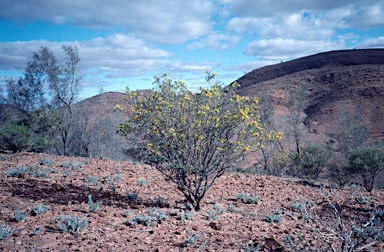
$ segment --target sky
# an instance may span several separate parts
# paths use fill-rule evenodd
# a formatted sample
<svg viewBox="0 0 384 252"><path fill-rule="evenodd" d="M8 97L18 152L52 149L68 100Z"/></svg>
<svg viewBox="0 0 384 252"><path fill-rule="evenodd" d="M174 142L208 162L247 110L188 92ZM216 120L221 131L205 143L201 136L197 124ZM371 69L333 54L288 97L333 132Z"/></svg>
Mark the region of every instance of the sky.
<svg viewBox="0 0 384 252"><path fill-rule="evenodd" d="M322 52L336 50L384 47L384 0L175 0L41 0L0 0L0 88L6 91L6 78L17 78L23 74L26 64L32 58L32 52L39 50L41 46L48 46L60 61L64 59L63 44L77 45L81 60L79 65L83 78L81 98L87 98L104 91L116 91L123 92L127 86L132 90L153 88L153 76L160 76L165 73L173 80L184 80L189 88L193 90L206 85L204 78L206 69L217 73L217 79L224 84L228 84L256 68Z"/></svg>

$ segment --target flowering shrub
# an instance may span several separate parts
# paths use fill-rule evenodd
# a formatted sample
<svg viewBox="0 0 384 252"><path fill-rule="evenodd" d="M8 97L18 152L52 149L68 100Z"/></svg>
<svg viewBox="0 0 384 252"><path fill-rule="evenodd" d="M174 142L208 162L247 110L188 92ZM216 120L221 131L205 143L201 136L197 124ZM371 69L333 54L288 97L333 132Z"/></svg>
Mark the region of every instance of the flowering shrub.
<svg viewBox="0 0 384 252"><path fill-rule="evenodd" d="M145 153L145 160L154 166L167 178L176 184L179 189L196 210L200 209L201 200L216 181L229 168L254 147L260 146L263 140L273 141L281 137L280 133L272 132L266 132L258 114L257 100L237 95L233 90L239 86L235 83L225 88L218 83L211 83L215 75L207 71L206 79L211 87L201 89L195 93L187 89L185 83L181 81L173 81L164 75L160 78L155 77L156 86L149 95L127 89L125 99L128 104L126 108L116 105L115 110L127 110L128 118L126 123L119 125L119 132L129 141L134 142L141 153Z"/></svg>

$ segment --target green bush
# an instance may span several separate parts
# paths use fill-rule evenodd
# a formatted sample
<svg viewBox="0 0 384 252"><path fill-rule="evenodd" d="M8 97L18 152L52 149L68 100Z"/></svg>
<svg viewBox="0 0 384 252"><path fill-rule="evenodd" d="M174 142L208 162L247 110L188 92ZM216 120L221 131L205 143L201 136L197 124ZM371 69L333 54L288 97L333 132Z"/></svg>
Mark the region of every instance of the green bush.
<svg viewBox="0 0 384 252"><path fill-rule="evenodd" d="M48 146L47 142L45 138L40 136L35 132L27 126L21 124L17 122L10 121L5 123L3 127L0 128L0 148L13 151L14 153L19 152L25 151L36 152L40 152Z"/></svg>
<svg viewBox="0 0 384 252"><path fill-rule="evenodd" d="M209 88L200 88L199 92L188 91L184 82L167 79L164 74L163 78L155 78L157 87L148 94L133 92L127 89L125 99L129 105L125 109L116 104L115 109L120 110L126 109L128 114L127 122L119 126L119 132L136 147L130 150L134 153L141 153L141 158L152 165L161 172L163 176L172 181L196 210L200 210L202 200L208 191L220 177L248 152L252 147L260 145L263 140L273 141L281 136L273 131L266 133L258 115L257 99L251 99L237 95L234 91L239 85L234 84L224 89L219 83L211 84ZM206 80L209 82L216 76L208 71Z"/></svg>
<svg viewBox="0 0 384 252"><path fill-rule="evenodd" d="M380 146L373 145L373 146L364 147L360 147L353 149L349 152L348 159L348 163L347 170L352 174L356 175L360 178L363 185L368 192L371 192L374 186L375 180L380 173L384 171L384 148Z"/></svg>
<svg viewBox="0 0 384 252"><path fill-rule="evenodd" d="M327 146L323 145L310 144L305 146L301 149L300 156L300 163L304 176L311 178L318 178L323 169L327 166L333 154L331 150Z"/></svg>
<svg viewBox="0 0 384 252"><path fill-rule="evenodd" d="M295 152L289 155L294 164L296 164L296 170L293 170L296 176L304 177L313 179L317 179L322 171L328 164L333 154L332 150L327 147L328 146L322 145L313 144L309 144L303 147L302 147L299 154Z"/></svg>

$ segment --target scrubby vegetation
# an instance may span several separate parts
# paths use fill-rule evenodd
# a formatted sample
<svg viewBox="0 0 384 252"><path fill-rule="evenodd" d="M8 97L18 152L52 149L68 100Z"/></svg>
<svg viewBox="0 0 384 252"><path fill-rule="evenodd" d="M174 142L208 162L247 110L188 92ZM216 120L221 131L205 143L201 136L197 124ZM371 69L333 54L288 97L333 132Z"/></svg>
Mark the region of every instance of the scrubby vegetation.
<svg viewBox="0 0 384 252"><path fill-rule="evenodd" d="M29 198L28 194L44 194L43 189L55 194L56 200L48 196L20 211L17 204L8 206L11 210L2 212L5 223L0 229L0 241L15 240L21 234L17 227L47 217L47 225L28 227L29 237L55 232L77 237L86 227L93 228L101 223L93 221L108 215L108 227L117 230L126 229L125 233L144 232L154 234L175 223L186 230L177 230L173 234L178 243L171 246L184 246L202 249L207 245L212 249L225 249L216 244L225 243L227 247L241 250L270 249L268 237L253 237L255 228L264 234L269 230L282 228L285 237L278 240L289 251L307 250L320 251L362 251L371 249L384 240L383 226L384 210L380 192L384 179L384 149L382 143L368 141L369 131L356 116L345 113L340 117L339 128L332 134L328 134L328 141L312 141L307 138L310 131L305 125L309 83L289 86L290 105L283 128L271 114L273 109L267 97L261 97L259 105L257 99L238 96L236 83L227 87L213 81L214 74L208 72L207 79L210 86L191 93L182 81L172 81L165 76L155 79L156 87L150 92L143 93L127 90L126 97L127 106L115 106L116 110L122 111L128 120L120 125L118 131L127 141L130 148L125 151L133 162L115 166L103 175L105 158L81 160L57 160L52 157L40 156L32 163L19 162L18 154L0 156L0 161L4 161L1 184L5 191L14 197ZM82 150L74 148L72 139L79 137L82 126L76 125L71 105L64 108L68 117L64 118L50 110L43 110L31 101L18 102L13 105L37 107L21 112L22 118L12 118L0 127L0 146L16 152L25 151L40 152L57 148L57 153L68 155L76 153L91 157L91 145L82 138ZM239 230L248 240L237 238L236 242L226 243L224 238L209 241L211 233L199 231L203 228L224 233L232 229ZM163 176L162 182L174 184L158 187L159 179L152 169L138 175L136 166L144 162L152 164ZM257 160L252 168L245 169L236 166L247 157L253 157ZM246 183L238 177L228 184L218 179L225 175L230 178L239 174L232 171L243 171L242 178L247 177ZM284 198L284 187L294 186L302 191ZM282 177L276 180L272 189L264 187L267 180L277 178L264 174ZM59 140L43 133L52 134L56 131L68 138ZM226 194L219 193L226 185L233 190ZM105 237L106 229L93 237ZM241 182L244 191L237 190L236 185ZM43 50L37 54L50 55L49 51ZM176 199L166 198L171 193L177 195ZM124 221L119 221L119 211L123 213ZM233 217L239 223L228 224ZM221 181L223 188L213 187ZM22 85L27 85L27 79L21 79ZM79 217L78 213L86 213L84 219ZM16 83L12 80L8 80L10 87ZM95 170L86 169L93 163ZM147 193L153 188L157 188L155 193ZM51 119L42 125L40 120ZM185 199L178 198L177 190ZM275 204L266 204L273 198ZM94 203L92 195L99 200ZM110 214L112 208L119 209ZM284 227L287 222L292 228ZM311 190L311 198L306 197ZM15 185L19 191L12 189Z"/></svg>

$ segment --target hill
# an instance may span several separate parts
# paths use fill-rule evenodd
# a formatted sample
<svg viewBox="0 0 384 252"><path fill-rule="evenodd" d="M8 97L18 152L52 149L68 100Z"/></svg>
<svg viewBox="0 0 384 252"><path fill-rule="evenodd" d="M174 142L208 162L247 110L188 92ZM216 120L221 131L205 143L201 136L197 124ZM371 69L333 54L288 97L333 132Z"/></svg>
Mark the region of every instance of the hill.
<svg viewBox="0 0 384 252"><path fill-rule="evenodd" d="M309 82L309 105L305 112L308 116L308 126L313 130L322 134L333 131L336 126L336 119L339 115L341 103L345 105L353 114L360 116L371 130L371 137L376 139L384 136L384 49L365 49L359 50L332 51L313 55L253 70L236 81L241 85L238 91L241 95L254 97L265 91L270 94L277 113L284 114L287 109L287 98L289 85L296 85L304 81Z"/></svg>

